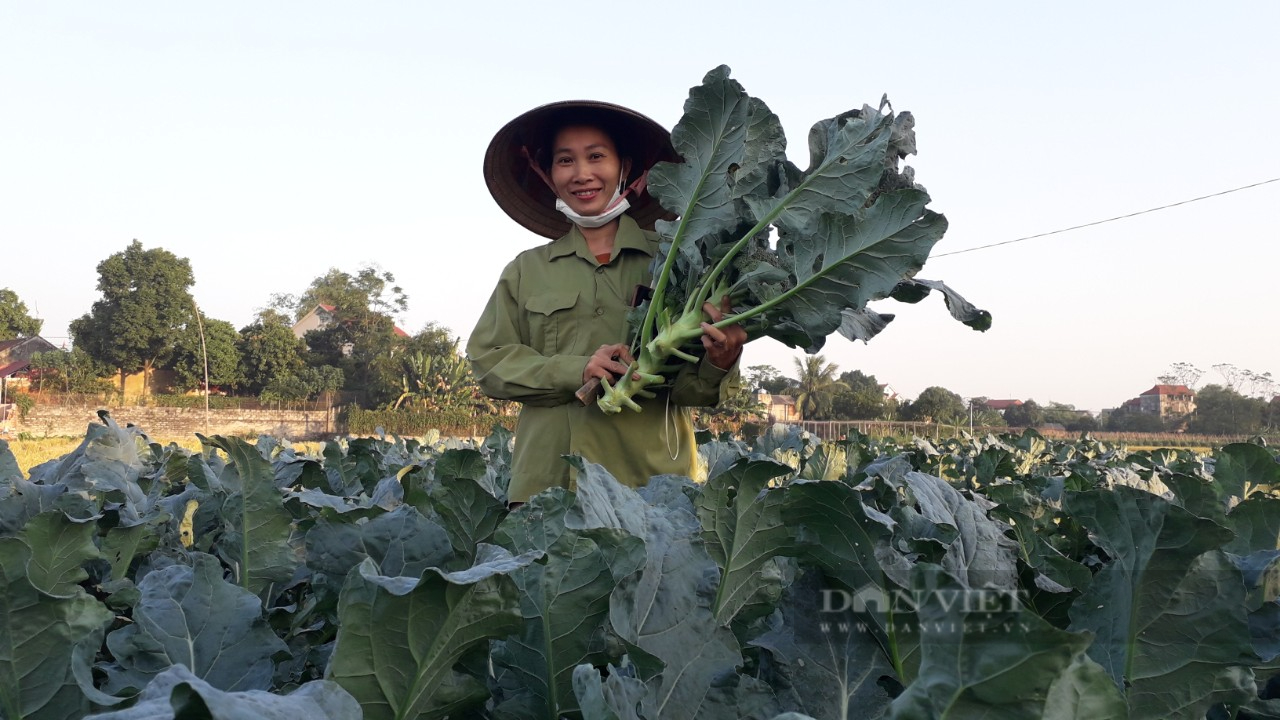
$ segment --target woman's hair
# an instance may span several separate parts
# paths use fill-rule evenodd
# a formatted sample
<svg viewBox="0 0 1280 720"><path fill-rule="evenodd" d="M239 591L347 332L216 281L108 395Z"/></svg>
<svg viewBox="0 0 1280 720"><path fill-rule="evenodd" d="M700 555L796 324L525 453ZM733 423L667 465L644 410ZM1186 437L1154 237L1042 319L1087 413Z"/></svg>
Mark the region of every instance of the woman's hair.
<svg viewBox="0 0 1280 720"><path fill-rule="evenodd" d="M635 160L631 140L636 130L614 113L599 111L593 108L569 108L552 114L536 133L536 148L532 156L545 173L550 171L553 157L553 144L558 133L566 127L584 126L596 128L607 135L613 143L621 160ZM632 162L633 170L636 162Z"/></svg>

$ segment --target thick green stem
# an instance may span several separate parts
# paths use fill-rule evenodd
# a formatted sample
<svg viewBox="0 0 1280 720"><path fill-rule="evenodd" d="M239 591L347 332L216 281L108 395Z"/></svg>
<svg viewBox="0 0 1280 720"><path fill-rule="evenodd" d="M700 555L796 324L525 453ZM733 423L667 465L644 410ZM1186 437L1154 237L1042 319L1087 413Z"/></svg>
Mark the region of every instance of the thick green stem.
<svg viewBox="0 0 1280 720"><path fill-rule="evenodd" d="M670 357L680 357L686 362L696 362L697 358L687 354L680 349L685 343L702 335L703 331L701 327L704 317L699 306L697 313L685 312L676 321L664 326L654 339L642 346L638 356L626 373L615 386L605 383L605 391L597 403L603 411L610 414L620 412L624 407L639 411L640 407L634 402L633 397L652 397L653 393L647 388L667 381L662 373L667 368ZM640 379L633 379L638 374Z"/></svg>

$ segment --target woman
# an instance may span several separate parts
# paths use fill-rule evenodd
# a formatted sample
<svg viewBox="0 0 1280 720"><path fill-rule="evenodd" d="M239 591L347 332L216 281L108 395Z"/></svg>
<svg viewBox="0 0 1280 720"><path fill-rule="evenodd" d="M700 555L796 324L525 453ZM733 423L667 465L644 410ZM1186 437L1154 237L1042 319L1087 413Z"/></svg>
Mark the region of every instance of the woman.
<svg viewBox="0 0 1280 720"><path fill-rule="evenodd" d="M692 474L697 455L688 407L713 405L737 388L736 364L747 335L740 327L713 328L729 307L706 304L702 362L684 368L669 388L659 390L652 400L638 400L645 410L605 415L594 402L580 403L574 393L591 378L615 381L633 361L628 347L626 314L638 288L648 287L660 241L651 228L664 211L644 190L648 169L659 160L678 161L666 130L649 118L623 107L600 102L572 101L540 106L513 119L494 136L485 155L486 184L500 207L520 225L553 241L521 253L505 269L466 347L481 388L488 396L522 402L517 426L509 501L522 502L549 486L574 487L571 467L562 456L575 454L605 466L619 481L632 486L644 485L656 473Z"/></svg>

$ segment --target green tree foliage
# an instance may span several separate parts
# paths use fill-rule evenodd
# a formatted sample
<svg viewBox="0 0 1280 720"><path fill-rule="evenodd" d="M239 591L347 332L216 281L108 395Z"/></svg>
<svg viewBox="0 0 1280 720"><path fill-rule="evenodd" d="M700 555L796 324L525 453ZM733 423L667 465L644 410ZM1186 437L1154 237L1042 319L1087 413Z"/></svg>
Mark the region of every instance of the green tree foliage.
<svg viewBox="0 0 1280 720"><path fill-rule="evenodd" d="M1074 432L1084 432L1098 429L1098 422L1087 412L1076 409L1074 405L1055 402L1051 402L1042 409L1045 422L1060 424L1067 430Z"/></svg>
<svg viewBox="0 0 1280 720"><path fill-rule="evenodd" d="M755 365L748 368L744 374L747 387L753 391L762 389L771 394L784 394L790 389L794 381L784 375L775 367L771 365Z"/></svg>
<svg viewBox="0 0 1280 720"><path fill-rule="evenodd" d="M295 335L286 318L278 313L268 310L261 314L255 322L241 329L237 343L243 377L242 388L250 394L260 395L275 378L297 376L304 366L303 354L306 350L305 343Z"/></svg>
<svg viewBox="0 0 1280 720"><path fill-rule="evenodd" d="M833 420L832 406L837 393L847 387L837 379L838 366L828 361L821 355L808 355L794 360L798 376L795 386L796 392L795 403L801 417L807 420Z"/></svg>
<svg viewBox="0 0 1280 720"><path fill-rule="evenodd" d="M865 374L858 370L843 372L838 379L845 387L838 389L833 399L832 413L837 419L862 420L884 419L886 412L885 394L875 376Z"/></svg>
<svg viewBox="0 0 1280 720"><path fill-rule="evenodd" d="M240 336L230 322L203 317L203 344L201 336L201 325L192 321L178 337L169 367L173 371L175 389L183 391L204 389L205 381L205 354L208 359L208 381L211 386L235 388L242 382L242 376L239 351L236 346Z"/></svg>
<svg viewBox="0 0 1280 720"><path fill-rule="evenodd" d="M405 348L407 340L396 328L390 313L407 310L407 297L399 286L394 286L394 275L367 266L354 275L335 268L317 279L300 296L276 295L272 302L277 310L290 312L294 318L301 318L318 305L332 307L332 320L322 328L308 332L304 340L309 351L304 359L312 367L330 366L341 370L345 381L344 390L352 394L363 407L384 406L395 401L402 391L402 368L396 355Z"/></svg>
<svg viewBox="0 0 1280 720"><path fill-rule="evenodd" d="M1268 405L1262 399L1247 397L1228 387L1212 384L1201 389L1196 398L1196 410L1188 429L1192 432L1206 434L1246 434L1259 432L1263 427Z"/></svg>
<svg viewBox="0 0 1280 720"><path fill-rule="evenodd" d="M460 338L454 337L447 328L430 322L424 329L404 343L405 348L397 354L401 369L400 394L387 406L391 409L405 408L420 411L460 410L490 414L499 411L500 402L490 399L481 392L472 372L470 364L459 352Z"/></svg>
<svg viewBox="0 0 1280 720"><path fill-rule="evenodd" d="M272 307L280 311L290 313L295 320L303 317L318 305L333 306L340 315L355 310L362 310L388 315L407 310L407 296L400 287L394 285L394 276L389 272L381 272L373 267L364 267L354 275L332 267L325 275L315 278L307 289L300 295L279 294L272 297Z"/></svg>
<svg viewBox="0 0 1280 720"><path fill-rule="evenodd" d="M26 306L14 291L8 288L0 288L0 340L6 340L23 337L31 337L39 334L43 321L30 316Z"/></svg>
<svg viewBox="0 0 1280 720"><path fill-rule="evenodd" d="M1004 418L1007 424L1012 427L1040 427L1047 422L1046 412L1033 399L1019 405L1015 405L1007 408L1004 412Z"/></svg>
<svg viewBox="0 0 1280 720"><path fill-rule="evenodd" d="M297 402L317 399L322 397L330 398L344 386L343 370L330 366L304 367L295 373L285 374L273 378L259 394L259 398L265 402Z"/></svg>
<svg viewBox="0 0 1280 720"><path fill-rule="evenodd" d="M101 378L112 372L112 368L96 361L80 348L76 347L69 351L58 350L33 354L31 361L33 370L32 389L36 393L51 392L74 393L99 393L113 390L111 383Z"/></svg>
<svg viewBox="0 0 1280 720"><path fill-rule="evenodd" d="M1166 423L1159 415L1132 410L1118 409L1108 415L1103 425L1105 430L1117 432L1164 432L1168 429Z"/></svg>
<svg viewBox="0 0 1280 720"><path fill-rule="evenodd" d="M161 248L146 249L135 239L126 250L112 255L98 265L99 280L96 287L102 295L89 312L71 323L70 330L75 344L96 360L117 369L122 387L126 374L142 371L145 375L145 391L150 392L151 372L170 358L180 336L193 318L194 304L188 289L195 282L189 261Z"/></svg>
<svg viewBox="0 0 1280 720"><path fill-rule="evenodd" d="M907 420L953 424L968 423L968 411L961 396L940 386L931 386L922 391L916 400L904 403L901 410L902 417Z"/></svg>
<svg viewBox="0 0 1280 720"><path fill-rule="evenodd" d="M304 338L309 350L307 363L313 367L328 366L342 370L345 378L344 390L353 394L360 405L365 407L382 406L393 401L401 391L401 365L396 355L403 350L404 339L396 335L394 323L390 317L371 311L357 310L337 311L333 321L326 327L308 332Z"/></svg>

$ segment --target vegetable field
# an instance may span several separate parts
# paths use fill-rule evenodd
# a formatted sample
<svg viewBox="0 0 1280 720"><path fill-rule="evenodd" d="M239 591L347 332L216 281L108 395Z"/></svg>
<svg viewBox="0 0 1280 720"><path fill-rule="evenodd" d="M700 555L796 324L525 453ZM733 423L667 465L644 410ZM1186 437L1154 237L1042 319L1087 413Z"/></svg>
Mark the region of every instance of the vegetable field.
<svg viewBox="0 0 1280 720"><path fill-rule="evenodd" d="M661 476L640 490L624 488L600 467L581 463L576 491L551 490L508 513L505 500L512 437L503 429L475 445L378 437L331 442L312 454L271 439L202 438L201 451L157 444L104 416L75 451L22 473L3 442L0 453L0 716L18 718L672 718L1276 718L1280 705L1268 691L1280 665L1280 498L1276 451L1252 443L1228 445L1210 457L1182 449L1131 453L1093 441L1051 442L1034 433L903 445L861 437L824 444L793 427L775 426L751 441L702 436L703 479Z"/></svg>

